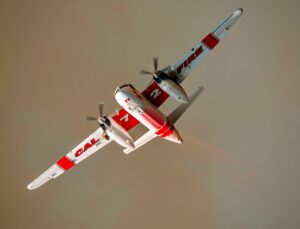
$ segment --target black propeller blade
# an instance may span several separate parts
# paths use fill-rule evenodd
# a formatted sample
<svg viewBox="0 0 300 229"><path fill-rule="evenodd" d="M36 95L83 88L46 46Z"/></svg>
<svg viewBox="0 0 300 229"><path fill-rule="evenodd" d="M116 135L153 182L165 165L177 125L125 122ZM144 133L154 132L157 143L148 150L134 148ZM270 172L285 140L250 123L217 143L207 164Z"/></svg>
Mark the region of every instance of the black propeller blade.
<svg viewBox="0 0 300 229"><path fill-rule="evenodd" d="M158 58L156 57L153 58L153 63L155 72L157 72L158 68Z"/></svg>
<svg viewBox="0 0 300 229"><path fill-rule="evenodd" d="M152 72L145 70L142 69L140 72L140 74L145 75L153 75L153 72Z"/></svg>
<svg viewBox="0 0 300 229"><path fill-rule="evenodd" d="M103 109L104 103L102 102L98 104L98 106L100 117L103 117Z"/></svg>
<svg viewBox="0 0 300 229"><path fill-rule="evenodd" d="M145 75L151 75L155 78L157 78L158 64L158 59L159 58L155 57L153 59L154 72L152 72L145 70L142 69L140 72L140 74Z"/></svg>
<svg viewBox="0 0 300 229"><path fill-rule="evenodd" d="M101 122L104 117L103 116L103 110L104 104L105 103L102 102L98 103L99 116L100 114L99 118L94 117L92 116L86 115L85 118L86 121L97 121Z"/></svg>
<svg viewBox="0 0 300 229"><path fill-rule="evenodd" d="M86 121L89 121L94 120L92 121L99 120L97 118L92 116L86 115L85 118Z"/></svg>

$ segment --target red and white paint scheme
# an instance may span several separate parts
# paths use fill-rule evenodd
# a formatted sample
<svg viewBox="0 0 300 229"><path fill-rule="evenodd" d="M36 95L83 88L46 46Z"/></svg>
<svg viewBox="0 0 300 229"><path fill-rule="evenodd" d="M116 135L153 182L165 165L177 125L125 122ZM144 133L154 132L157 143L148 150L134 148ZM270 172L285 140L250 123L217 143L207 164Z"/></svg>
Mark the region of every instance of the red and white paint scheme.
<svg viewBox="0 0 300 229"><path fill-rule="evenodd" d="M127 84L120 87L115 91L115 97L117 102L123 107L116 112L107 116L103 116L103 104L99 104L99 118L87 116L86 119L95 121L101 126L78 145L27 186L30 191L41 186L50 180L54 179L63 173L93 154L97 151L113 141L124 147L123 151L127 154L137 149L158 136L176 143L182 143L183 140L174 126L177 121L203 91L203 87L198 87L189 97L180 85L189 74L195 66L199 64L203 57L213 49L221 40L235 22L239 19L243 12L242 8L235 11L210 33L201 40L194 46L176 63L158 71L158 63L157 58L154 58L154 72L150 72L142 70L141 74L149 74L153 75L153 80L150 84L144 91L140 92L131 85ZM166 101L170 97L181 102L170 114L166 115L159 110L160 105ZM134 141L128 132L140 123L149 129L143 136Z"/></svg>
<svg viewBox="0 0 300 229"><path fill-rule="evenodd" d="M178 143L182 143L182 139L175 127L161 111L130 84L119 87L115 92L115 96L116 100L125 110L142 124L148 128L152 133L156 135L171 141Z"/></svg>

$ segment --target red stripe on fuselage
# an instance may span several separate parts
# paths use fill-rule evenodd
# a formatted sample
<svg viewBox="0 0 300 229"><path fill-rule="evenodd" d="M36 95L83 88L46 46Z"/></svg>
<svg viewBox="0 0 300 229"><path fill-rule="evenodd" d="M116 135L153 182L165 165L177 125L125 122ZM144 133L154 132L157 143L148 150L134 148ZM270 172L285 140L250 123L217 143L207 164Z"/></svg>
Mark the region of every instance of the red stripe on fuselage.
<svg viewBox="0 0 300 229"><path fill-rule="evenodd" d="M145 112L141 114L142 117L157 130L155 133L155 134L160 136L161 137L165 137L170 135L173 134L174 126L170 124L169 120L164 124L159 123L159 122L150 115Z"/></svg>
<svg viewBox="0 0 300 229"><path fill-rule="evenodd" d="M159 107L169 96L168 94L161 90L159 86L156 82L152 82L142 93L148 100L156 106ZM128 131L134 127L140 122L131 115L123 108L118 111L118 114L112 116L112 119L115 121L127 131Z"/></svg>
<svg viewBox="0 0 300 229"><path fill-rule="evenodd" d="M73 167L76 164L67 157L65 156L63 157L57 161L57 165L66 171Z"/></svg>
<svg viewBox="0 0 300 229"><path fill-rule="evenodd" d="M210 49L212 49L219 43L219 39L212 34L208 34L202 41L202 43Z"/></svg>
<svg viewBox="0 0 300 229"><path fill-rule="evenodd" d="M174 126L170 126L172 127L168 126L167 130L159 136L162 137L163 137L163 138L168 136L172 134L173 134Z"/></svg>
<svg viewBox="0 0 300 229"><path fill-rule="evenodd" d="M161 124L160 124L153 118L145 112L140 115L150 124L155 128L158 129L161 127Z"/></svg>
<svg viewBox="0 0 300 229"><path fill-rule="evenodd" d="M174 126L172 125L170 125L169 119L168 121L163 127L158 130L155 134L159 135L161 137L165 137L170 135L173 134Z"/></svg>

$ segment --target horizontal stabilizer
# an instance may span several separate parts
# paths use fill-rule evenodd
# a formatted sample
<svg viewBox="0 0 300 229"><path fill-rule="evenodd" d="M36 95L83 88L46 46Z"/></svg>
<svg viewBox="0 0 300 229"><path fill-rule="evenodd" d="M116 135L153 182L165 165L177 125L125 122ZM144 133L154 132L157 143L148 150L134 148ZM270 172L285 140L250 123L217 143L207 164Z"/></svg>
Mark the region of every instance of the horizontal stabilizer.
<svg viewBox="0 0 300 229"><path fill-rule="evenodd" d="M143 135L137 140L134 142L135 148L127 148L122 151L127 154L128 154L132 152L142 146L156 137L158 136L156 135L150 131L149 131Z"/></svg>
<svg viewBox="0 0 300 229"><path fill-rule="evenodd" d="M203 86L200 86L193 94L189 96L189 103L183 103L178 106L168 117L169 121L173 123L173 124L177 122L177 121L196 99L199 95L203 92L204 88Z"/></svg>

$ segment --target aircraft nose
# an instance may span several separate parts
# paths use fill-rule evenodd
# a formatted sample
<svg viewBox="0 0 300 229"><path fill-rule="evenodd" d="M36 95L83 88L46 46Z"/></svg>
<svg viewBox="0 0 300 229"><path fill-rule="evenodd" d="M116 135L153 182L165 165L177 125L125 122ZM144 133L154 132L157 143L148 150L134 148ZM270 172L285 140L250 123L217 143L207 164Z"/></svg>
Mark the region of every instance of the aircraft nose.
<svg viewBox="0 0 300 229"><path fill-rule="evenodd" d="M182 138L177 130L176 131L175 127L172 134L165 137L164 138L170 141L180 144L184 143L183 142Z"/></svg>
<svg viewBox="0 0 300 229"><path fill-rule="evenodd" d="M28 186L27 184L27 189L29 190L33 190L34 188L33 184L31 182Z"/></svg>

